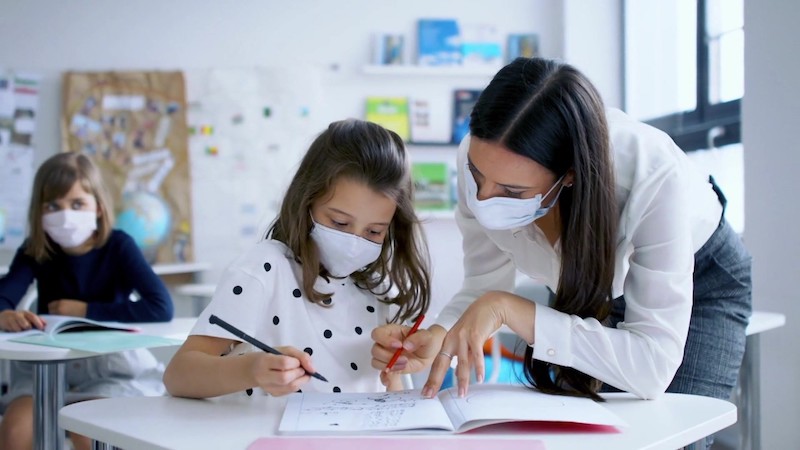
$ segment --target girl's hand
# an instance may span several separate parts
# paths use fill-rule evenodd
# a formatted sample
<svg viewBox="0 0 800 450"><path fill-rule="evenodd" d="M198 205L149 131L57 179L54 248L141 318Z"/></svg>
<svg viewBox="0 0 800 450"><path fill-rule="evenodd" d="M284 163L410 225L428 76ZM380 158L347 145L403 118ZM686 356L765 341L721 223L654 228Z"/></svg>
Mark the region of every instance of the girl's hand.
<svg viewBox="0 0 800 450"><path fill-rule="evenodd" d="M483 348L485 341L505 323L529 344L533 343L535 316L535 303L521 297L506 292L492 291L486 293L473 302L447 334L432 365L429 377L422 391L422 396L431 398L436 395L453 357L457 357L458 364L455 372L459 396L463 398L467 393L471 371L474 366L477 383L482 383L485 377L485 370Z"/></svg>
<svg viewBox="0 0 800 450"><path fill-rule="evenodd" d="M27 330L33 328L43 330L46 324L44 320L31 311L26 311L7 310L0 312L0 329L4 331L17 332Z"/></svg>
<svg viewBox="0 0 800 450"><path fill-rule="evenodd" d="M373 368L384 371L397 349L404 348L403 352L389 372L395 373L416 373L428 368L438 352L445 334L445 330L436 324L427 330L420 329L412 335L407 337L411 327L393 324L389 324L375 328L370 335L375 342L371 350L372 358L371 364Z"/></svg>
<svg viewBox="0 0 800 450"><path fill-rule="evenodd" d="M307 373L316 373L311 363L311 357L307 353L293 347L281 347L277 349L285 355L275 355L261 351L248 353L248 357L251 357L250 374L256 384L266 392L274 396L280 396L296 392L312 378Z"/></svg>
<svg viewBox="0 0 800 450"><path fill-rule="evenodd" d="M48 312L51 314L79 317L86 317L88 303L82 301L76 300L63 299L61 300L52 301L48 303Z"/></svg>
<svg viewBox="0 0 800 450"><path fill-rule="evenodd" d="M381 383L386 387L386 391L399 391L404 389L402 378L402 374L396 372L392 372L380 371L380 377Z"/></svg>

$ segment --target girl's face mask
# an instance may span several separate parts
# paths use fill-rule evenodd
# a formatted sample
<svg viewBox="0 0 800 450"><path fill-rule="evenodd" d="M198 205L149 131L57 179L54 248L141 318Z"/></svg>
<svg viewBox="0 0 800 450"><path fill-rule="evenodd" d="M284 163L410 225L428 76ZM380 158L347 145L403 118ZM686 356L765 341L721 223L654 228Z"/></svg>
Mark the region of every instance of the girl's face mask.
<svg viewBox="0 0 800 450"><path fill-rule="evenodd" d="M42 222L43 228L49 237L63 248L72 248L80 246L89 239L97 228L97 212L93 211L73 210L65 209L63 210L47 213L42 216Z"/></svg>
<svg viewBox="0 0 800 450"><path fill-rule="evenodd" d="M376 243L359 236L327 227L318 223L312 218L313 225L310 235L316 244L319 250L320 261L330 274L335 277L346 277L377 260L381 256L382 244Z"/></svg>

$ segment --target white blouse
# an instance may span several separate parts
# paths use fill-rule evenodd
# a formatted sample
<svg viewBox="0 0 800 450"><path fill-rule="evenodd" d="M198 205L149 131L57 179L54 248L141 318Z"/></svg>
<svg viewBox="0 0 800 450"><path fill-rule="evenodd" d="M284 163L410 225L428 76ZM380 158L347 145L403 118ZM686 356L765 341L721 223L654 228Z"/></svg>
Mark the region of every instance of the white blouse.
<svg viewBox="0 0 800 450"><path fill-rule="evenodd" d="M632 119L619 110L608 109L607 116L616 176L619 218L613 291L614 298L624 294L626 305L624 320L614 328L604 327L595 319L585 319L557 311L543 304L537 304L533 350L535 359L577 369L606 383L644 398L653 398L665 391L682 361L692 306L694 255L717 228L723 210L706 174L701 173L667 135L657 129ZM466 205L462 194L459 200L456 218L463 237L465 279L462 288L437 317L437 323L449 330L474 299L491 290L513 292L517 270L556 292L560 271L560 245L551 246L541 230L534 224L522 228L494 231L482 228ZM464 193L464 172L469 142L468 136L459 147L458 178L459 193Z"/></svg>
<svg viewBox="0 0 800 450"><path fill-rule="evenodd" d="M301 389L306 392L380 392L385 390L379 379L379 371L371 368L372 329L385 324L390 317L390 308L369 292L358 288L350 278L341 279L331 278L329 282L320 277L315 281L318 292L333 292L329 307L309 302L301 288L302 268L294 259L291 250L278 240L264 240L234 261L224 274L208 307L201 313L191 334L239 340L220 327L209 323L209 316L213 314L271 347L292 346L311 354L314 368L330 382L313 379Z"/></svg>

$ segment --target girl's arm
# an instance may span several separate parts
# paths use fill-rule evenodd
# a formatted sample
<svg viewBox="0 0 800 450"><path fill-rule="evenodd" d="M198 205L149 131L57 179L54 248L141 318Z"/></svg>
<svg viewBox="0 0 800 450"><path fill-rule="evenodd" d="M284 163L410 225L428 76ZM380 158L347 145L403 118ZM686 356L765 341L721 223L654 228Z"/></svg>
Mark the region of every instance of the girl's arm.
<svg viewBox="0 0 800 450"><path fill-rule="evenodd" d="M34 280L34 269L35 261L29 256L24 254L24 244L17 251L7 274L0 279L0 330L13 332L26 330L32 328L43 329L45 325L41 318L31 311L16 311L17 306Z"/></svg>
<svg viewBox="0 0 800 450"><path fill-rule="evenodd" d="M109 303L88 303L86 315L89 319L128 322L160 322L172 320L173 314L173 305L171 297L162 280L153 272L152 268L146 261L143 255L130 236L121 232L114 232L120 237L117 243L117 253L116 257L119 262L119 276L140 295L140 299L136 302L125 300L121 302ZM110 241L107 245L114 245Z"/></svg>
<svg viewBox="0 0 800 450"><path fill-rule="evenodd" d="M24 243L17 251L9 268L9 272L4 277L0 278L0 311L9 310L14 310L27 291L34 280L34 269L35 261L29 256L24 253Z"/></svg>
<svg viewBox="0 0 800 450"><path fill-rule="evenodd" d="M311 379L305 372L316 372L311 365L310 356L301 350L290 347L278 348L284 355L278 356L259 351L235 355L223 356L237 341L216 337L197 335L191 335L171 360L165 372L163 380L168 392L174 396L196 398L205 398L239 392L256 387L260 387L269 394L277 396L295 392Z"/></svg>

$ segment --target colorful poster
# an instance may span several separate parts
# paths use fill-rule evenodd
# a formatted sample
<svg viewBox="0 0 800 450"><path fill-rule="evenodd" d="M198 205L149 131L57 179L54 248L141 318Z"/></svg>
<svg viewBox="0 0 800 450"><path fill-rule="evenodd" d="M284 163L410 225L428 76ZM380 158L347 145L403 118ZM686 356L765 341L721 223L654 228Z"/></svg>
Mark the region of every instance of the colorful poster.
<svg viewBox="0 0 800 450"><path fill-rule="evenodd" d="M64 150L82 152L90 156L99 167L112 194L115 208L116 226L131 235L151 263L173 263L193 261L191 197L186 120L186 90L182 72L94 72L94 73L65 73L63 82L64 101L61 125Z"/></svg>
<svg viewBox="0 0 800 450"><path fill-rule="evenodd" d="M16 250L25 239L27 226L27 212L33 180L34 140L39 94L40 76L22 73L0 73L0 249Z"/></svg>

